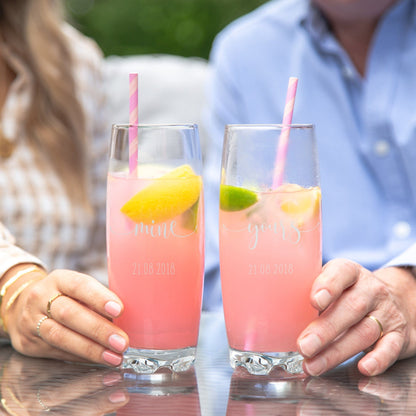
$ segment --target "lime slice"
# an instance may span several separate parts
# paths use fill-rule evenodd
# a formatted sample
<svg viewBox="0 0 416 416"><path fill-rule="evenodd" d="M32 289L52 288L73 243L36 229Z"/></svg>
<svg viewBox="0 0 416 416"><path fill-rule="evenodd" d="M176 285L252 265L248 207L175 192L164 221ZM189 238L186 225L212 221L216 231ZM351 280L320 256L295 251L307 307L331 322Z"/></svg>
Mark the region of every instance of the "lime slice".
<svg viewBox="0 0 416 416"><path fill-rule="evenodd" d="M202 187L202 181L200 176L196 175L189 165L183 165L156 179L148 186L140 191L122 206L121 212L135 222L139 223L150 224L160 223L176 217L189 209L198 201Z"/></svg>
<svg viewBox="0 0 416 416"><path fill-rule="evenodd" d="M238 211L243 210L255 204L258 200L258 195L254 192L250 190L244 188L221 184L220 189L220 208L225 211Z"/></svg>

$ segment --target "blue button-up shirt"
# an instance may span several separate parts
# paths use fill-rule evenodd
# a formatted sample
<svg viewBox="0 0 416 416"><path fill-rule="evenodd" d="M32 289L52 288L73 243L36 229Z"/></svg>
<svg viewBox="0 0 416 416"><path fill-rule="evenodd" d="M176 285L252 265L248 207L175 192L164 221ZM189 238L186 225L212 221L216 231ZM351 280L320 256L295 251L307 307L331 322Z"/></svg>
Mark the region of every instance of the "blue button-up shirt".
<svg viewBox="0 0 416 416"><path fill-rule="evenodd" d="M299 77L299 81L293 117L293 123L311 123L316 126L322 193L323 219L323 261L341 257L356 261L371 270L386 265L416 265L416 0L401 0L385 13L378 26L372 41L364 78L358 73L348 55L329 30L325 18L305 0L278 0L270 2L233 23L217 36L212 50L213 78L210 87L210 106L207 122L212 142L206 165L207 221L207 273L205 307L219 303L220 290L218 275L214 277L218 261L218 187L224 125L238 123L281 123L289 76Z"/></svg>

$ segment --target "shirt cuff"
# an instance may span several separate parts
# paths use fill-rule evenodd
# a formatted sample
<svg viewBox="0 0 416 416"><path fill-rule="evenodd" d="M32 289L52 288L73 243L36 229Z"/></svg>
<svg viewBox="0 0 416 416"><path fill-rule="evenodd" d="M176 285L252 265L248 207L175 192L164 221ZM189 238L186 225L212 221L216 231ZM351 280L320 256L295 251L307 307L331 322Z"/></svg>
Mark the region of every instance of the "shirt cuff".
<svg viewBox="0 0 416 416"><path fill-rule="evenodd" d="M391 260L386 264L382 267L384 268L389 267L411 267L415 268L416 266L416 243L412 245L406 250Z"/></svg>
<svg viewBox="0 0 416 416"><path fill-rule="evenodd" d="M26 252L18 247L7 241L0 239L0 278L11 268L19 264L26 263L36 264L45 269L47 268L40 259Z"/></svg>

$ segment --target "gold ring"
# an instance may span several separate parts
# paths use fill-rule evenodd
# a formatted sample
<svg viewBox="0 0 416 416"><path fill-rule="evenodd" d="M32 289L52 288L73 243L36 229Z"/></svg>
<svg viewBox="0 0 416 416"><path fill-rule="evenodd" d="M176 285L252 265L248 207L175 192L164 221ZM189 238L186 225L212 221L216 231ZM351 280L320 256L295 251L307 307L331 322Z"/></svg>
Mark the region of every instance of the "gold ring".
<svg viewBox="0 0 416 416"><path fill-rule="evenodd" d="M64 295L62 293L58 293L49 299L47 306L47 316L52 319L51 310L52 303L59 297Z"/></svg>
<svg viewBox="0 0 416 416"><path fill-rule="evenodd" d="M376 322L380 330L380 332L377 342L384 334L384 332L383 327L381 323L377 318L372 315L368 315L366 316L375 322Z"/></svg>
<svg viewBox="0 0 416 416"><path fill-rule="evenodd" d="M49 319L49 317L45 315L38 321L36 328L37 336L38 334L39 338L43 339L40 332L40 328L42 323L47 319Z"/></svg>

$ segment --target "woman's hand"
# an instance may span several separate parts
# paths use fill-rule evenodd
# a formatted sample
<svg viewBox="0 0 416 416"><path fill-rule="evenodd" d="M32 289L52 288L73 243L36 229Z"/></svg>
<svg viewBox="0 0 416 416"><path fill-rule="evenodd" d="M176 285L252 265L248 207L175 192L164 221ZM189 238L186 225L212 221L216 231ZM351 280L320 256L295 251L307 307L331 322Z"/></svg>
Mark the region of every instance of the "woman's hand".
<svg viewBox="0 0 416 416"><path fill-rule="evenodd" d="M122 353L128 348L128 335L112 323L110 319L122 314L123 304L117 296L91 276L67 270L55 270L42 279L35 282L25 289L7 311L3 315L13 347L21 353L29 356L53 358L74 361L87 361L114 366L118 366L122 360Z"/></svg>
<svg viewBox="0 0 416 416"><path fill-rule="evenodd" d="M368 351L358 364L359 371L366 376L381 374L398 359L408 357L416 353L416 280L410 271L404 268L392 267L371 272L358 264L347 260L333 260L327 264L314 283L311 292L311 304L321 312L319 317L310 324L298 338L298 348L305 358L304 369L309 375L319 375L332 368L361 351Z"/></svg>

